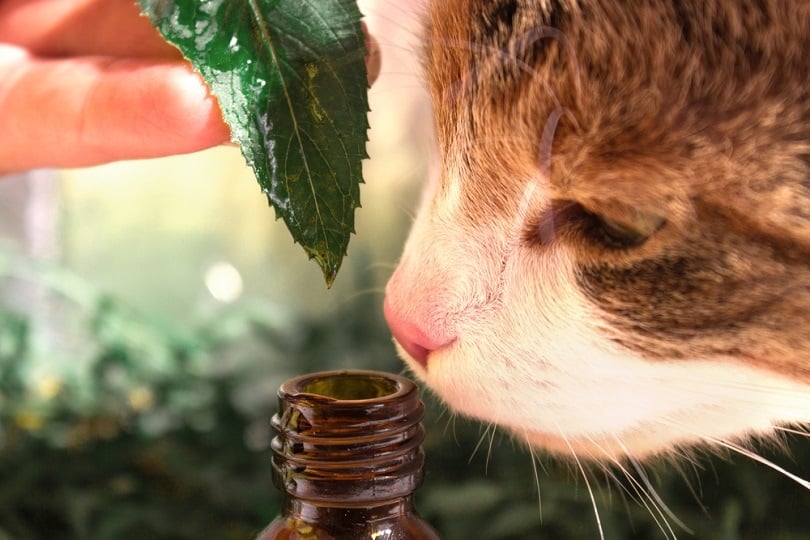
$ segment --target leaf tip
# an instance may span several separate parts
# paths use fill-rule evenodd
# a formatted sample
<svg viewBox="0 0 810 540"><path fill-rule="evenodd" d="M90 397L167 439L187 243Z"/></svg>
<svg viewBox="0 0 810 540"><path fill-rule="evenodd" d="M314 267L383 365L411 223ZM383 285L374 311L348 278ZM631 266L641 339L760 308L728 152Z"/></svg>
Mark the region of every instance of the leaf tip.
<svg viewBox="0 0 810 540"><path fill-rule="evenodd" d="M321 269L326 285L327 289L331 289L332 286L336 278L342 262L342 257L337 257L332 254L324 252L314 251L310 253L310 258L315 260Z"/></svg>
<svg viewBox="0 0 810 540"><path fill-rule="evenodd" d="M332 273L325 271L324 274L325 281L327 289L331 289L332 286L336 277L336 272L332 272Z"/></svg>

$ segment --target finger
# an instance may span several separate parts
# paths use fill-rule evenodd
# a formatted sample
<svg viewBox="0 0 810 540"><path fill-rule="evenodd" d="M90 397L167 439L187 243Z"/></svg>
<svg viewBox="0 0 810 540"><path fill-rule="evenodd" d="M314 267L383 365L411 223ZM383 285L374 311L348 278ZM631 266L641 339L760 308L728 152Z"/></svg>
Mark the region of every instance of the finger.
<svg viewBox="0 0 810 540"><path fill-rule="evenodd" d="M147 17L141 16L134 0L6 0L0 3L0 42L21 46L40 56L83 56L90 55L149 58L179 59L183 56L176 48L168 44L153 27ZM381 57L377 42L362 23L368 53L366 58L369 86L375 81L380 71Z"/></svg>
<svg viewBox="0 0 810 540"><path fill-rule="evenodd" d="M192 152L227 142L230 137L229 129L222 119L218 105L200 78L185 63L152 61L140 59L112 60L108 58L88 58L57 60L37 60L18 47L0 46L0 69L4 74L0 87L0 170L15 171L38 167L78 167L125 159L145 158Z"/></svg>
<svg viewBox="0 0 810 540"><path fill-rule="evenodd" d="M150 58L179 59L183 56L177 49L166 42L152 26L148 18L141 16L135 0L0 0L0 42L21 46L41 56L82 56L91 55Z"/></svg>
<svg viewBox="0 0 810 540"><path fill-rule="evenodd" d="M376 80L380 72L382 59L381 56L381 52L378 43L368 30L366 23L362 20L361 24L365 40L365 45L367 53L365 59L369 87L371 87Z"/></svg>

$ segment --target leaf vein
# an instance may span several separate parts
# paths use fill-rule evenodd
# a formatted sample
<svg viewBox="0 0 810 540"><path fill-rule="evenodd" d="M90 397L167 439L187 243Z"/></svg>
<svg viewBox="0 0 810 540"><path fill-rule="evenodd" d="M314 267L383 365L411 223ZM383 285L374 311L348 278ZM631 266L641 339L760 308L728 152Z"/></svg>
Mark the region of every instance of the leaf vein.
<svg viewBox="0 0 810 540"><path fill-rule="evenodd" d="M291 120L293 124L293 133L296 138L301 149L301 156L307 179L313 198L316 214L321 217L321 212L315 194L315 187L313 181L312 173L303 145L300 134L300 130L298 120L293 103L288 90L284 74L281 68L281 64L269 27L268 23L265 19L256 0L248 0L249 5L265 42L276 66ZM323 230L322 219L320 227L324 235L324 242L327 250L329 250L329 243Z"/></svg>

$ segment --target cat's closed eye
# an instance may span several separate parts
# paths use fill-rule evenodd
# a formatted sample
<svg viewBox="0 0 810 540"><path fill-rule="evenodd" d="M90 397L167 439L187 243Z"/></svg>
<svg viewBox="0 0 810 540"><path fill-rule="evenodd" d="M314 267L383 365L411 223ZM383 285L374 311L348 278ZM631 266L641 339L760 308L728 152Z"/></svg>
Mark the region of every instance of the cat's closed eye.
<svg viewBox="0 0 810 540"><path fill-rule="evenodd" d="M639 246L645 242L666 224L666 220L658 215L629 208L628 210L617 217L605 214L586 212L590 219L587 233L595 240L601 243L605 248L614 249L625 249Z"/></svg>
<svg viewBox="0 0 810 540"><path fill-rule="evenodd" d="M593 210L579 203L571 201L552 201L549 210L545 212L537 224L530 233L531 241L548 244L556 240L584 243L588 247L609 250L625 250L640 246L667 225L667 220L657 213L640 210L631 206L613 203L599 206L588 205L599 210Z"/></svg>

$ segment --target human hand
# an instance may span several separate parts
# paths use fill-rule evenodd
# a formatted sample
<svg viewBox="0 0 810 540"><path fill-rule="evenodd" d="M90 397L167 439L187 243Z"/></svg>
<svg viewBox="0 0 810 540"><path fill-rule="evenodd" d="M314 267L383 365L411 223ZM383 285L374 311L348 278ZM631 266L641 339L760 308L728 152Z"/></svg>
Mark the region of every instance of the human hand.
<svg viewBox="0 0 810 540"><path fill-rule="evenodd" d="M177 50L165 42L131 0L0 0L0 170L8 172L40 167L76 167L123 159L154 157L195 151L227 142L231 136L216 102L199 76L193 72Z"/></svg>
<svg viewBox="0 0 810 540"><path fill-rule="evenodd" d="M166 43L146 18L140 15L135 0L0 0L0 173L44 167L78 167L125 159L147 158L192 152L225 143L230 140L230 130L222 119L217 101L178 50ZM379 70L379 56L374 45L369 61L371 81Z"/></svg>

